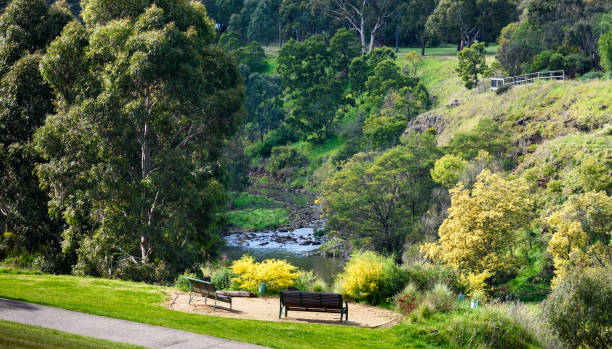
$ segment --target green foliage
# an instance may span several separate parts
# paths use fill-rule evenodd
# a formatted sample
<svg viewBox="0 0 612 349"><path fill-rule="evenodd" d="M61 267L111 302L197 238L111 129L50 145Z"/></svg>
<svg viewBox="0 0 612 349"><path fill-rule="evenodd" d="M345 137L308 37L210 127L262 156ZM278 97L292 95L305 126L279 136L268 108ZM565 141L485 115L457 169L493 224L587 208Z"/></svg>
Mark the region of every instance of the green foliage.
<svg viewBox="0 0 612 349"><path fill-rule="evenodd" d="M434 181L443 185L448 188L454 187L457 183L463 172L468 165L467 161L458 156L450 154L449 153L436 161L434 167L431 171L431 176Z"/></svg>
<svg viewBox="0 0 612 349"><path fill-rule="evenodd" d="M242 192L236 194L232 199L232 207L237 209L241 209L249 207L265 207L270 206L275 203L273 200L267 197L259 195L255 195L247 193Z"/></svg>
<svg viewBox="0 0 612 349"><path fill-rule="evenodd" d="M226 206L225 172L221 164L225 142L235 133L242 119L243 88L240 75L232 59L212 45L215 32L202 4L194 2L160 2L142 1L116 2L91 0L84 3L83 22L71 22L51 44L40 64L42 75L54 90L59 108L35 134L35 147L47 161L38 167L38 174L44 188L51 192L51 211L66 220L63 248L65 253L75 253L79 259L73 271L90 275L125 276L139 280L179 273L209 252L214 254L223 222L219 214Z"/></svg>
<svg viewBox="0 0 612 349"><path fill-rule="evenodd" d="M258 41L267 44L274 40L276 32L275 27L273 4L271 0L262 0L258 2L254 12L248 14L250 20L247 31L247 37L249 41Z"/></svg>
<svg viewBox="0 0 612 349"><path fill-rule="evenodd" d="M211 278L211 281L217 290L229 290L232 285L232 278L234 278L234 274L230 268L223 267L218 269L217 269Z"/></svg>
<svg viewBox="0 0 612 349"><path fill-rule="evenodd" d="M609 73L612 72L612 30L607 33L601 35L598 44L599 50L599 54L601 58L601 65L604 70Z"/></svg>
<svg viewBox="0 0 612 349"><path fill-rule="evenodd" d="M187 292L191 290L188 278L197 278L197 275L194 273L190 273L186 272L178 276L175 282L175 287L179 289L180 291Z"/></svg>
<svg viewBox="0 0 612 349"><path fill-rule="evenodd" d="M406 227L429 207L427 201L433 185L429 172L439 154L431 134L418 135L410 134L405 139L405 144L388 150L381 154L371 153L359 153L347 162L324 183L318 201L323 207L323 215L328 219L329 235L358 240L381 251L393 252L399 249L407 232Z"/></svg>
<svg viewBox="0 0 612 349"><path fill-rule="evenodd" d="M259 42L255 41L251 41L247 46L241 47L233 51L238 59L239 63L248 66L252 73L262 73L266 72L268 68L268 64L266 60L265 52L263 48Z"/></svg>
<svg viewBox="0 0 612 349"><path fill-rule="evenodd" d="M602 268L576 271L563 280L543 304L543 312L552 327L559 336L569 347L598 348L607 348L612 341L612 320L610 316L610 304L612 304L612 275L608 266L607 268Z"/></svg>
<svg viewBox="0 0 612 349"><path fill-rule="evenodd" d="M271 155L268 161L267 169L274 176L278 176L283 169L299 168L305 166L308 162L308 161L304 154L293 148L284 146L278 146L273 148L272 147Z"/></svg>
<svg viewBox="0 0 612 349"><path fill-rule="evenodd" d="M352 255L344 270L339 276L340 289L342 293L357 301L365 301L373 304L386 303L390 302L392 296L404 287L406 280L405 272L399 267L391 257L384 257L370 251L364 252L357 252Z"/></svg>
<svg viewBox="0 0 612 349"><path fill-rule="evenodd" d="M361 44L354 30L342 28L339 28L330 41L330 50L333 56L332 60L336 71L342 71L346 76L349 72L349 67L355 57L361 56Z"/></svg>
<svg viewBox="0 0 612 349"><path fill-rule="evenodd" d="M47 203L49 198L41 188L35 173L35 166L41 159L35 152L31 143L33 135L37 128L43 125L46 115L53 112L53 94L48 84L44 82L39 69L42 54L47 46L61 31L64 25L72 19L72 15L63 2L50 6L44 0L12 0L0 17L0 180L3 184L0 188L0 235L7 233L0 244L0 260L8 254L39 251L49 255L56 253L59 248L58 222L49 217Z"/></svg>
<svg viewBox="0 0 612 349"><path fill-rule="evenodd" d="M540 33L527 23L527 21L511 23L502 30L498 40L498 50L496 56L497 60L501 65L510 75L517 75L521 73L527 72L529 63L538 52L542 51L544 46L541 42ZM534 30L536 31L534 36Z"/></svg>
<svg viewBox="0 0 612 349"><path fill-rule="evenodd" d="M293 286L299 290L313 292L314 284L317 279L313 272L314 271L299 271L294 281ZM314 292L320 292L319 290Z"/></svg>
<svg viewBox="0 0 612 349"><path fill-rule="evenodd" d="M421 263L415 263L406 267L407 279L420 291L432 289L436 284L440 284L448 285L455 293L463 293L465 290L458 272L452 268L441 264Z"/></svg>
<svg viewBox="0 0 612 349"><path fill-rule="evenodd" d="M479 42L468 48L465 48L457 53L458 61L458 66L456 70L460 77L463 81L466 88L471 89L477 85L479 80L479 75L483 75L487 69L485 58L485 43Z"/></svg>
<svg viewBox="0 0 612 349"><path fill-rule="evenodd" d="M249 76L247 81L246 100L246 104L248 115L248 121L252 123L259 137L260 142L263 143L265 134L269 131L278 127L284 118L284 114L282 108L282 102L281 98L283 90L283 85L280 77L264 74L254 73Z"/></svg>
<svg viewBox="0 0 612 349"><path fill-rule="evenodd" d="M259 208L247 209L235 211L231 211L227 213L228 223L240 227L244 230L260 230L278 227L288 222L288 212L282 208L269 209Z"/></svg>
<svg viewBox="0 0 612 349"><path fill-rule="evenodd" d="M365 88L365 84L368 78L368 65L364 57L355 57L350 63L348 76L351 89L352 90L358 93L363 92Z"/></svg>

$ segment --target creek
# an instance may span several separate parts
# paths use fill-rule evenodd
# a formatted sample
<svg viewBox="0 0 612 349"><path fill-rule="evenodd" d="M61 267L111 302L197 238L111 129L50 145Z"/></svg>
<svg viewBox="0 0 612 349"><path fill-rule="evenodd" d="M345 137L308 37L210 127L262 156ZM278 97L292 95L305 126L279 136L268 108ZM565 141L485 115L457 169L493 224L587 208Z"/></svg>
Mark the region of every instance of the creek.
<svg viewBox="0 0 612 349"><path fill-rule="evenodd" d="M229 261L240 259L245 254L252 255L257 262L265 259L282 259L303 270L311 270L328 284L332 285L336 274L342 271L345 262L342 258L323 255L316 251L324 241L315 238L312 226L285 232L273 231L236 233L225 236L226 245L222 252L222 257Z"/></svg>

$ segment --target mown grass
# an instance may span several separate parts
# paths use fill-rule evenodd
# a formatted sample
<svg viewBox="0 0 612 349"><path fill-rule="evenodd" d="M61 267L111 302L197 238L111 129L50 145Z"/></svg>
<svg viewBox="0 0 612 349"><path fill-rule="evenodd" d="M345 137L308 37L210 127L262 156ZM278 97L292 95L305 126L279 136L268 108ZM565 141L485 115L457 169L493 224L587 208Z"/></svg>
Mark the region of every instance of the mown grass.
<svg viewBox="0 0 612 349"><path fill-rule="evenodd" d="M122 348L126 349L131 348L142 348L142 347L119 343L67 333L61 331L0 320L0 349L12 349L16 348L39 349L89 349Z"/></svg>
<svg viewBox="0 0 612 349"><path fill-rule="evenodd" d="M281 226L289 221L288 217L289 213L283 208L275 208L271 209L259 208L255 208L251 209L246 209L227 212L228 222L233 225L238 226L245 230L254 230L269 229Z"/></svg>
<svg viewBox="0 0 612 349"><path fill-rule="evenodd" d="M425 50L425 56L451 56L456 57L457 51L457 45L442 45L437 47L427 47ZM401 58L408 52L414 52L421 53L421 47L416 47L414 48L400 48L399 50L398 57ZM486 55L495 55L497 51L497 45L488 45L485 49Z"/></svg>
<svg viewBox="0 0 612 349"><path fill-rule="evenodd" d="M47 305L92 314L151 324L277 348L432 348L436 347L407 332L407 327L403 325L382 329L368 329L346 326L274 322L234 319L177 312L166 308L161 304L168 299L168 288L124 281L67 276L22 274L5 270L0 272L0 297Z"/></svg>

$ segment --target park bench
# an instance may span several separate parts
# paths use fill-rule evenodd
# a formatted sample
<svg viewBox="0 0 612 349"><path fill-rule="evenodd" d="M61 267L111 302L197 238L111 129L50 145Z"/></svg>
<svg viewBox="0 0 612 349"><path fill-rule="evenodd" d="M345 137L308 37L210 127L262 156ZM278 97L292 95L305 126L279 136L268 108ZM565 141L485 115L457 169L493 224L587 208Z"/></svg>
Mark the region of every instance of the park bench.
<svg viewBox="0 0 612 349"><path fill-rule="evenodd" d="M189 304L191 304L192 299L195 298L194 293L202 295L205 299L205 303L206 305L208 297L209 297L215 300L214 309L216 309L217 301L229 303L231 311L232 307L232 296L222 292L216 291L215 286L210 282L192 278L187 277L186 279L188 280L190 288L190 293Z"/></svg>
<svg viewBox="0 0 612 349"><path fill-rule="evenodd" d="M345 321L348 321L348 305L345 301L343 306L343 297L340 294L328 293L295 291L280 291L280 308L279 317L280 319L284 308L285 311L285 317L287 317L288 310L297 311L322 312L341 313L340 321L342 321L343 315L347 315Z"/></svg>

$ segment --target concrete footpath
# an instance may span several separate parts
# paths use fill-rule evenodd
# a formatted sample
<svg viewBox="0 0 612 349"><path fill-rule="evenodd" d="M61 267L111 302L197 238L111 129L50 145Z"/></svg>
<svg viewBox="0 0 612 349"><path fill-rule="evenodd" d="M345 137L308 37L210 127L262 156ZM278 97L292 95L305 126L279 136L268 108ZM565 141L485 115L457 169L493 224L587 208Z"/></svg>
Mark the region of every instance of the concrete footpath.
<svg viewBox="0 0 612 349"><path fill-rule="evenodd" d="M169 348L194 349L198 348L237 349L265 348L260 346L199 334L146 324L94 315L0 298L0 319L25 324L54 329L80 335L153 348Z"/></svg>

